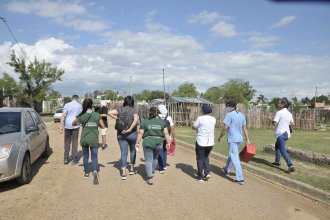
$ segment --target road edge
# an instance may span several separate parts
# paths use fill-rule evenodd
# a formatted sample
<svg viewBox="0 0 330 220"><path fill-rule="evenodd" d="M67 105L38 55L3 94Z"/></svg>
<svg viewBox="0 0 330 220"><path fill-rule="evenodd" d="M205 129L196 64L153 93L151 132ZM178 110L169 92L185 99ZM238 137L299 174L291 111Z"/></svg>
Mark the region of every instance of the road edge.
<svg viewBox="0 0 330 220"><path fill-rule="evenodd" d="M288 189L294 192L309 198L325 204L326 205L330 205L330 193L327 193L326 191L315 188L307 184L279 175L275 173L270 172L245 163L241 163L241 164L245 171L249 172L250 174L258 177L266 181L280 186L286 189ZM211 152L210 156L215 159L219 160L225 163L227 159L227 157L215 152ZM195 146L186 142L180 140L176 140L178 145L193 150L195 149Z"/></svg>

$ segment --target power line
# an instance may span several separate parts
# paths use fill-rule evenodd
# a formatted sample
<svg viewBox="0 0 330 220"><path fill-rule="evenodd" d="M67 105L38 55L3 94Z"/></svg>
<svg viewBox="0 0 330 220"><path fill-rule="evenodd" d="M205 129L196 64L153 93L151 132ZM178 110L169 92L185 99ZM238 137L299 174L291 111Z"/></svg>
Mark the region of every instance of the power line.
<svg viewBox="0 0 330 220"><path fill-rule="evenodd" d="M11 34L13 38L19 47L22 53L29 62L32 63L26 55L25 51L23 50L16 38L10 28L6 21L7 20L3 17L0 17L0 18L5 24L7 28Z"/></svg>

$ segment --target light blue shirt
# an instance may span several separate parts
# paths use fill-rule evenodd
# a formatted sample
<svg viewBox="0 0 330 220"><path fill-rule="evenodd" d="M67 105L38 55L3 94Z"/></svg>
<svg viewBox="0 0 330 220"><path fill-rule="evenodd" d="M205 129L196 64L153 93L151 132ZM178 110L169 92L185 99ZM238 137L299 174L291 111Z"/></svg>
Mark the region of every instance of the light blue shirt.
<svg viewBox="0 0 330 220"><path fill-rule="evenodd" d="M242 129L246 124L246 120L244 115L240 112L233 110L226 115L224 120L223 123L228 126L228 132L227 139L228 143L237 142L243 142L243 133Z"/></svg>
<svg viewBox="0 0 330 220"><path fill-rule="evenodd" d="M79 126L81 125L76 126L72 126L72 123L79 114L81 113L82 109L82 105L76 100L72 100L72 101L64 105L63 112L63 113L67 114L65 116L64 123L64 127L67 129L73 129L81 127Z"/></svg>

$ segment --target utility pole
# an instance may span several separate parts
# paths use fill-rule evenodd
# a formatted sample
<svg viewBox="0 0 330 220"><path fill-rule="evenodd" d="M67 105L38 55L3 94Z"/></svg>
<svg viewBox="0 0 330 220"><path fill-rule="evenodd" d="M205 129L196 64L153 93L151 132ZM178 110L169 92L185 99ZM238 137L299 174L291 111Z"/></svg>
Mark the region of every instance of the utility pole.
<svg viewBox="0 0 330 220"><path fill-rule="evenodd" d="M166 99L165 90L165 82L164 71L164 67L163 69L163 85L164 99L164 105L166 103Z"/></svg>
<svg viewBox="0 0 330 220"><path fill-rule="evenodd" d="M130 76L130 94L132 97L132 76Z"/></svg>

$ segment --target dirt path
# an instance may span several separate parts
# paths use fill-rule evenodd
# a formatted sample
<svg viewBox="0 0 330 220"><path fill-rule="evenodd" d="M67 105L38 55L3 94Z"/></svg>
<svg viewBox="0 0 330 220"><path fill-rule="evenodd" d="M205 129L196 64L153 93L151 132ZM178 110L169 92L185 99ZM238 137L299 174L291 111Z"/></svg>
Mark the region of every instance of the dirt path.
<svg viewBox="0 0 330 220"><path fill-rule="evenodd" d="M208 182L198 182L194 177L196 170L196 165L194 152L183 148L178 147L175 157L168 158L170 165L164 175L156 173L153 187L145 183L145 175L142 151L137 157L138 175L129 176L125 182L119 177L118 162L120 153L113 129L111 129L107 139L111 146L104 151L99 150L100 176L100 184L95 186L92 183L92 178L85 179L83 175L82 158L77 166L63 165L63 135L59 135L59 124L48 124L52 148L54 152L48 160L40 160L33 166L35 173L33 180L29 185L19 186L12 182L0 183L0 219L130 219L277 219L330 219L330 213L329 206L322 205L304 197L262 180L245 172L245 185L241 186L233 183L228 177L224 176L220 168L224 164L211 159L212 177Z"/></svg>

